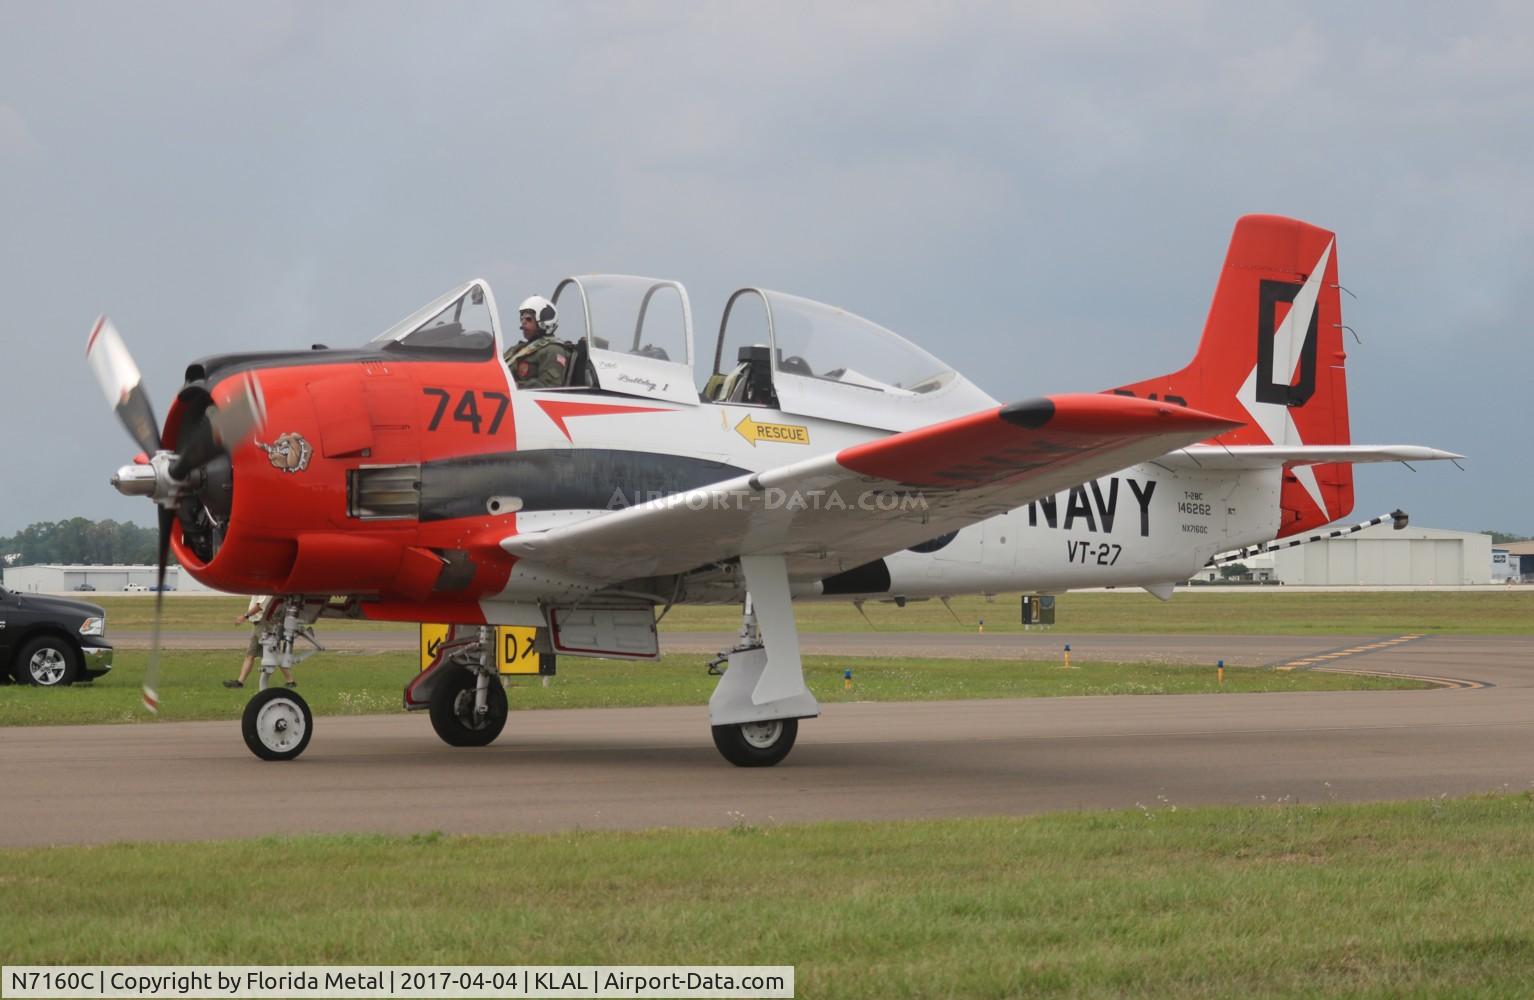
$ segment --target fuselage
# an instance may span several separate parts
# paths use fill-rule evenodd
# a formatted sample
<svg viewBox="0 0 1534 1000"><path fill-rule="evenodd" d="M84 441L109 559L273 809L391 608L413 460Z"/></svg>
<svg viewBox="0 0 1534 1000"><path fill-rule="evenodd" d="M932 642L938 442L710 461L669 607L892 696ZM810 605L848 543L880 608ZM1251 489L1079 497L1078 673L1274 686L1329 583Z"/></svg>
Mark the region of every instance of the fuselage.
<svg viewBox="0 0 1534 1000"><path fill-rule="evenodd" d="M355 595L368 617L444 621L478 621L491 603L527 603L567 591L560 581L522 574L498 543L516 532L538 531L883 437L889 430L746 403L678 402L584 389L517 389L499 356L468 359L365 350L209 359L188 372L216 401L230 376L255 369L267 402L266 430L234 451L230 515L214 540L174 534L176 555L186 569L211 586L231 591ZM1273 537L1278 523L1278 472L1205 475L1151 465L1130 468L868 564L793 582L796 597L930 596L1008 590L1058 591L1075 587L1153 585L1187 579L1215 552ZM738 601L739 584L700 577L673 588L678 602ZM781 497L783 503L816 503L814 496ZM167 422L178 425L180 401Z"/></svg>

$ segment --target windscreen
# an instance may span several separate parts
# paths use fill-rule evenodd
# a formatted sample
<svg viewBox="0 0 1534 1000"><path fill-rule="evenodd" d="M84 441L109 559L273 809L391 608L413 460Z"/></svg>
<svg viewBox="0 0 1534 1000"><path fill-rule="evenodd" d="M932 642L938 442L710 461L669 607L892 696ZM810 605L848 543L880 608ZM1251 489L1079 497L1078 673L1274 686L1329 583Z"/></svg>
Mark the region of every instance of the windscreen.
<svg viewBox="0 0 1534 1000"><path fill-rule="evenodd" d="M493 354L495 342L495 320L493 303L482 285L475 281L460 291L434 303L374 339L372 344L385 350L406 352L423 350L462 353L467 357L488 358Z"/></svg>

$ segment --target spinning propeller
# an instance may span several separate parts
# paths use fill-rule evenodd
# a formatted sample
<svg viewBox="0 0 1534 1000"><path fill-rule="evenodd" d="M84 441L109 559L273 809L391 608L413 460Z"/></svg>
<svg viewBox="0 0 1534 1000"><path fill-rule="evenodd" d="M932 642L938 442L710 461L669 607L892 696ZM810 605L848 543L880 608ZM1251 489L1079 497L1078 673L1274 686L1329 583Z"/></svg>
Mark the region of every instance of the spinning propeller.
<svg viewBox="0 0 1534 1000"><path fill-rule="evenodd" d="M157 418L144 390L140 371L114 325L105 315L97 319L87 343L86 358L108 401L143 454L131 465L121 468L111 482L123 494L149 496L158 506L157 587L150 656L143 685L142 700L150 712L158 712L157 682L165 579L172 531L183 503L198 504L208 483L207 468L218 459L227 455L265 425L265 405L259 384L249 372L237 377L233 389L221 406L210 402L194 420L183 420L175 451L163 447Z"/></svg>

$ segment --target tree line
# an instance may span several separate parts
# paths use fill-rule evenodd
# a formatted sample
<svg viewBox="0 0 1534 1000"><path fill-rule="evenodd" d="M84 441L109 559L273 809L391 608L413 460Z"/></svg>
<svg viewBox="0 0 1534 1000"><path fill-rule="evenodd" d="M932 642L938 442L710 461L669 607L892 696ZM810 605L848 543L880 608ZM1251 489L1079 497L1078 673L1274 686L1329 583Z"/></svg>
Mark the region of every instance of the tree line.
<svg viewBox="0 0 1534 1000"><path fill-rule="evenodd" d="M66 520L53 522L37 522L8 537L0 537L0 562L9 566L41 564L154 564L157 552L157 530L131 523L111 520L94 521L80 516Z"/></svg>

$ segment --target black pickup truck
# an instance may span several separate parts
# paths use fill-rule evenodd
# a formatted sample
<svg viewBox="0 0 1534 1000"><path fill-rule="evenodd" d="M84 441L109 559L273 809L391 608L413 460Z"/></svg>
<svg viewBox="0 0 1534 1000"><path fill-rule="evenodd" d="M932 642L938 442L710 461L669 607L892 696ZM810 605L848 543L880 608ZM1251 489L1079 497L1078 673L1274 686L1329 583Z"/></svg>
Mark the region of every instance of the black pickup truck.
<svg viewBox="0 0 1534 1000"><path fill-rule="evenodd" d="M13 679L19 683L43 686L59 686L99 677L111 669L114 649L105 641L105 611L98 606L71 599L35 594L21 594L0 589L0 678Z"/></svg>

